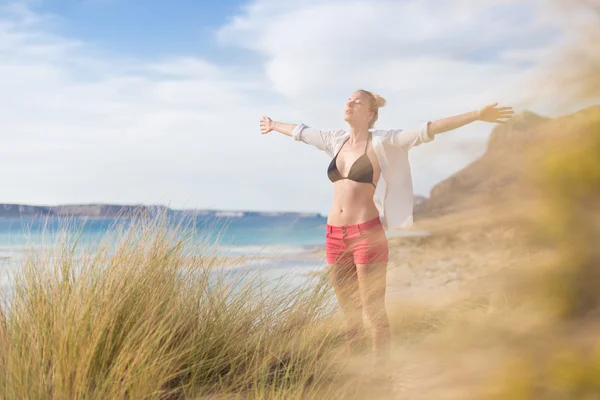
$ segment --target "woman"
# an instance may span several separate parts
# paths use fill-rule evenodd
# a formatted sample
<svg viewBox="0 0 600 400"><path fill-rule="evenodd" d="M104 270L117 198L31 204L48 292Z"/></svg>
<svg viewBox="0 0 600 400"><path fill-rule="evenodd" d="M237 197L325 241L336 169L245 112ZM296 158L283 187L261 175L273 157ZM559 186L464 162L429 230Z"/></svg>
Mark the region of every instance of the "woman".
<svg viewBox="0 0 600 400"><path fill-rule="evenodd" d="M327 221L326 250L330 278L337 298L344 314L346 327L346 347L350 351L363 340L363 311L370 323L372 334L372 347L376 362L384 362L389 353L390 329L385 307L386 273L388 258L388 245L385 231L412 226L413 194L408 155L409 148L434 140L435 135L458 128L475 121L503 122L514 114L511 107L496 108L497 103L489 105L479 110L427 123L415 130L376 130L372 129L378 118L378 109L386 104L383 98L366 90L359 90L351 94L345 105L344 118L350 130L319 130L303 124L287 124L263 117L260 123L262 135L275 130L295 139L314 146L333 157L326 173L333 183L334 197Z"/></svg>

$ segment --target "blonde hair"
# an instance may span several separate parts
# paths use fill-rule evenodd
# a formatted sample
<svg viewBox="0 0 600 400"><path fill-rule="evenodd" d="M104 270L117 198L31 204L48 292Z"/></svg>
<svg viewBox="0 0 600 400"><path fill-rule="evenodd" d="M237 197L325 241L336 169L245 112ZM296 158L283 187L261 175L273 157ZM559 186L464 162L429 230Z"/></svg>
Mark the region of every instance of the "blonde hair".
<svg viewBox="0 0 600 400"><path fill-rule="evenodd" d="M380 107L384 107L387 101L383 97L378 94L375 94L367 90L360 89L358 90L366 94L370 97L372 106L370 110L374 112L374 116L369 123L369 129L373 127L378 118L378 111Z"/></svg>

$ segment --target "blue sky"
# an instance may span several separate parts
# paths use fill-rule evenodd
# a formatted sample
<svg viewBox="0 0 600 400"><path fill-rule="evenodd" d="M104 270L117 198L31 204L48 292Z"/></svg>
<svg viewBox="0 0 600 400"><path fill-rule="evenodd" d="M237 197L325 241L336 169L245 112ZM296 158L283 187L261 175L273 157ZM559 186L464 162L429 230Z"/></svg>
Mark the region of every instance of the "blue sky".
<svg viewBox="0 0 600 400"><path fill-rule="evenodd" d="M179 0L175 1L109 0L63 0L61 1L42 1L33 9L59 17L57 31L66 36L75 37L95 46L116 52L151 58L162 57L184 53L189 54L207 55L216 62L236 55L227 49L218 46L214 40L214 32L240 11L245 2L239 1L207 1Z"/></svg>
<svg viewBox="0 0 600 400"><path fill-rule="evenodd" d="M544 69L566 38L560 15L549 11L542 0L405 0L317 0L296 1L260 0L234 2L109 0L0 0L0 168L6 172L0 202L35 204L110 203L133 204L163 204L178 208L204 208L327 212L333 191L325 173L329 161L325 154L278 134L260 135L259 121L262 114L287 123L301 122L324 128L345 128L342 116L343 101L357 88L373 89L388 100L376 127L382 129L418 127L422 122L473 110L493 102L554 116L567 111L559 96L544 92ZM432 186L468 164L483 153L492 125L476 123L439 137L433 142L410 151L415 193L427 195Z"/></svg>

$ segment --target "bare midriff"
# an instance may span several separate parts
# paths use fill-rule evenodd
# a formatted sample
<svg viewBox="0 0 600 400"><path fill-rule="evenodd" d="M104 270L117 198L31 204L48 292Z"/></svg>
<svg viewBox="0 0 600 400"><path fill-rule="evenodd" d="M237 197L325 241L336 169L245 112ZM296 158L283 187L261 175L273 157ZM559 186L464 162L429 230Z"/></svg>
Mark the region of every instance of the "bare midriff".
<svg viewBox="0 0 600 400"><path fill-rule="evenodd" d="M351 225L359 224L373 219L379 216L379 212L375 205L373 198L375 187L371 184L355 182L348 179L343 179L334 183L334 190L333 203L329 213L327 223L334 226Z"/></svg>

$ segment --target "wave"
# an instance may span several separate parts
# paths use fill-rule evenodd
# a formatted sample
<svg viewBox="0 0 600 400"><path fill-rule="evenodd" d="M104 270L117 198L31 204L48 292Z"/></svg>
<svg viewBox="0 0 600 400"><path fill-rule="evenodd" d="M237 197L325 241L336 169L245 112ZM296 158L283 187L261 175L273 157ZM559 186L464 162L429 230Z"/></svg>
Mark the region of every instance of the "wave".
<svg viewBox="0 0 600 400"><path fill-rule="evenodd" d="M264 271L270 271L269 273L278 275L282 272L274 272L283 270L293 274L304 274L307 270L312 271L317 271L322 269L324 264L322 260L296 258L290 259L266 258L268 259L251 259L230 264L226 266L229 269L239 270L244 269L254 269Z"/></svg>
<svg viewBox="0 0 600 400"><path fill-rule="evenodd" d="M256 255L299 255L309 253L318 248L318 246L303 246L281 245L248 245L244 246L220 246L220 249L226 253L234 255L249 255L247 256Z"/></svg>

